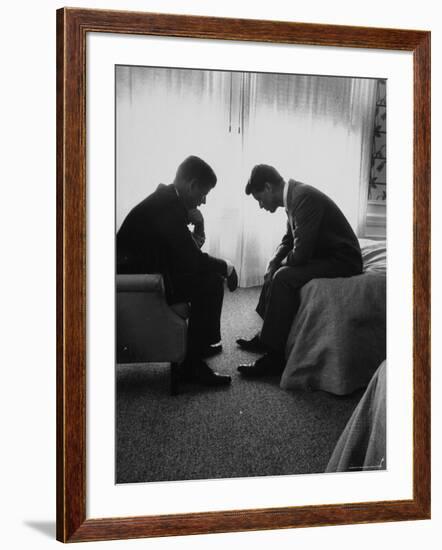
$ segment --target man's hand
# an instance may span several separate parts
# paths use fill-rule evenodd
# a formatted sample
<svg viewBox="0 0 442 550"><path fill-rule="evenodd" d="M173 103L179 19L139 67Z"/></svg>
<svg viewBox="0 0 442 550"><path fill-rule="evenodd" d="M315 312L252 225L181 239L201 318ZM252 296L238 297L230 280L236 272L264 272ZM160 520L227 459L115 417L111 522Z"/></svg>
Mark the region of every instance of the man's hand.
<svg viewBox="0 0 442 550"><path fill-rule="evenodd" d="M235 291L238 286L238 277L235 269L234 266L230 274L227 278L227 285L228 289L232 292Z"/></svg>
<svg viewBox="0 0 442 550"><path fill-rule="evenodd" d="M202 213L196 208L188 211L188 223L194 226L194 229L192 233L193 238L199 248L203 246L205 242L204 219Z"/></svg>
<svg viewBox="0 0 442 550"><path fill-rule="evenodd" d="M202 214L201 211L196 208L195 208L188 211L188 223L194 226L203 225L204 225L204 219Z"/></svg>
<svg viewBox="0 0 442 550"><path fill-rule="evenodd" d="M275 272L276 272L279 267L273 264L269 264L266 271L264 275L264 282L265 284L269 284L271 281Z"/></svg>

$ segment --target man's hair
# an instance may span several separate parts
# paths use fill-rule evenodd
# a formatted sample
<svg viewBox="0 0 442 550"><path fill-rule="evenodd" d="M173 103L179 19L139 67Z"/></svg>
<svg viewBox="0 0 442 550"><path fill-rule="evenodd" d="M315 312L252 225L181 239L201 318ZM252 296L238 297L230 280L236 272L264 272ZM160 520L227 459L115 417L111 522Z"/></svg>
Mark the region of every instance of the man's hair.
<svg viewBox="0 0 442 550"><path fill-rule="evenodd" d="M216 184L217 178L212 168L202 159L196 156L189 156L178 167L176 175L176 179L179 180L189 181L194 178L198 183L201 186L213 188Z"/></svg>
<svg viewBox="0 0 442 550"><path fill-rule="evenodd" d="M269 165L263 164L259 164L253 168L245 190L246 194L249 195L253 193L258 193L264 190L265 183L269 183L273 186L277 185L283 181L283 178L275 168Z"/></svg>

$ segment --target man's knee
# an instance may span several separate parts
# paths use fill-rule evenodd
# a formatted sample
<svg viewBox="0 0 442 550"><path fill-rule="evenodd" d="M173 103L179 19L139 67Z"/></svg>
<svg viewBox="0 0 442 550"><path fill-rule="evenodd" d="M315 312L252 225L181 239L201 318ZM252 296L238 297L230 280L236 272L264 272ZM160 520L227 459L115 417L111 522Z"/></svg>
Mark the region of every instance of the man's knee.
<svg viewBox="0 0 442 550"><path fill-rule="evenodd" d="M285 288L289 287L292 289L296 289L300 287L307 282L310 278L306 274L302 267L298 267L282 266L274 274L272 280L272 288Z"/></svg>
<svg viewBox="0 0 442 550"><path fill-rule="evenodd" d="M276 284L277 285L282 283L283 284L290 280L294 279L294 274L295 268L290 267L286 266L281 266L283 267L278 268L273 275L272 280L272 284Z"/></svg>
<svg viewBox="0 0 442 550"><path fill-rule="evenodd" d="M223 292L224 286L224 277L218 273L214 272L209 272L203 276L200 282L200 288L203 288L206 292L213 293L218 293Z"/></svg>

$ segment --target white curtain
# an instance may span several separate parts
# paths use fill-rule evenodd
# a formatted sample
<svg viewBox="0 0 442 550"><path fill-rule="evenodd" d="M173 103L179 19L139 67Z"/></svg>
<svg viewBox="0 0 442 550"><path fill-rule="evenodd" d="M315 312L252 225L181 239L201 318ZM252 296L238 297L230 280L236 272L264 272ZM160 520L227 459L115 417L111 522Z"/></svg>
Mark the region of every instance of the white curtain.
<svg viewBox="0 0 442 550"><path fill-rule="evenodd" d="M252 167L258 163L272 164L287 178L293 178L311 184L325 192L335 200L360 236L365 219L376 82L370 79L285 75L136 67L117 67L117 229L131 208L156 188L159 182L170 183L180 162L190 154L199 155L212 166L218 177L218 184L208 197L207 205L202 208L206 223L207 240L203 249L214 255L230 259L238 268L241 286L259 285L268 260L284 232L286 220L282 208L273 215L260 211L256 202L243 192Z"/></svg>

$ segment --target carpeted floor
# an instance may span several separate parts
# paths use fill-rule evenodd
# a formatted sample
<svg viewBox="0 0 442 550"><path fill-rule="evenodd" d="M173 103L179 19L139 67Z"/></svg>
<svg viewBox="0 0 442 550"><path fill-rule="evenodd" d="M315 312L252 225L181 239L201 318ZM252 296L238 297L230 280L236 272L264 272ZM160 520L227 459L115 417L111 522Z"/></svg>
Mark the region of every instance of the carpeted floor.
<svg viewBox="0 0 442 550"><path fill-rule="evenodd" d="M213 390L191 385L185 386L179 396L169 396L169 367L165 365L121 365L117 367L116 424L116 477L117 483L300 474L323 472L336 442L347 421L361 396L362 391L346 397L338 397L322 392L289 392L279 389L279 378L252 381L242 379L235 369L239 362L252 362L257 356L240 350L235 343L236 337L253 335L262 323L254 310L259 292L258 288L239 289L233 294L226 292L223 310L223 354L209 360L209 364L216 370L233 375L231 387Z"/></svg>

